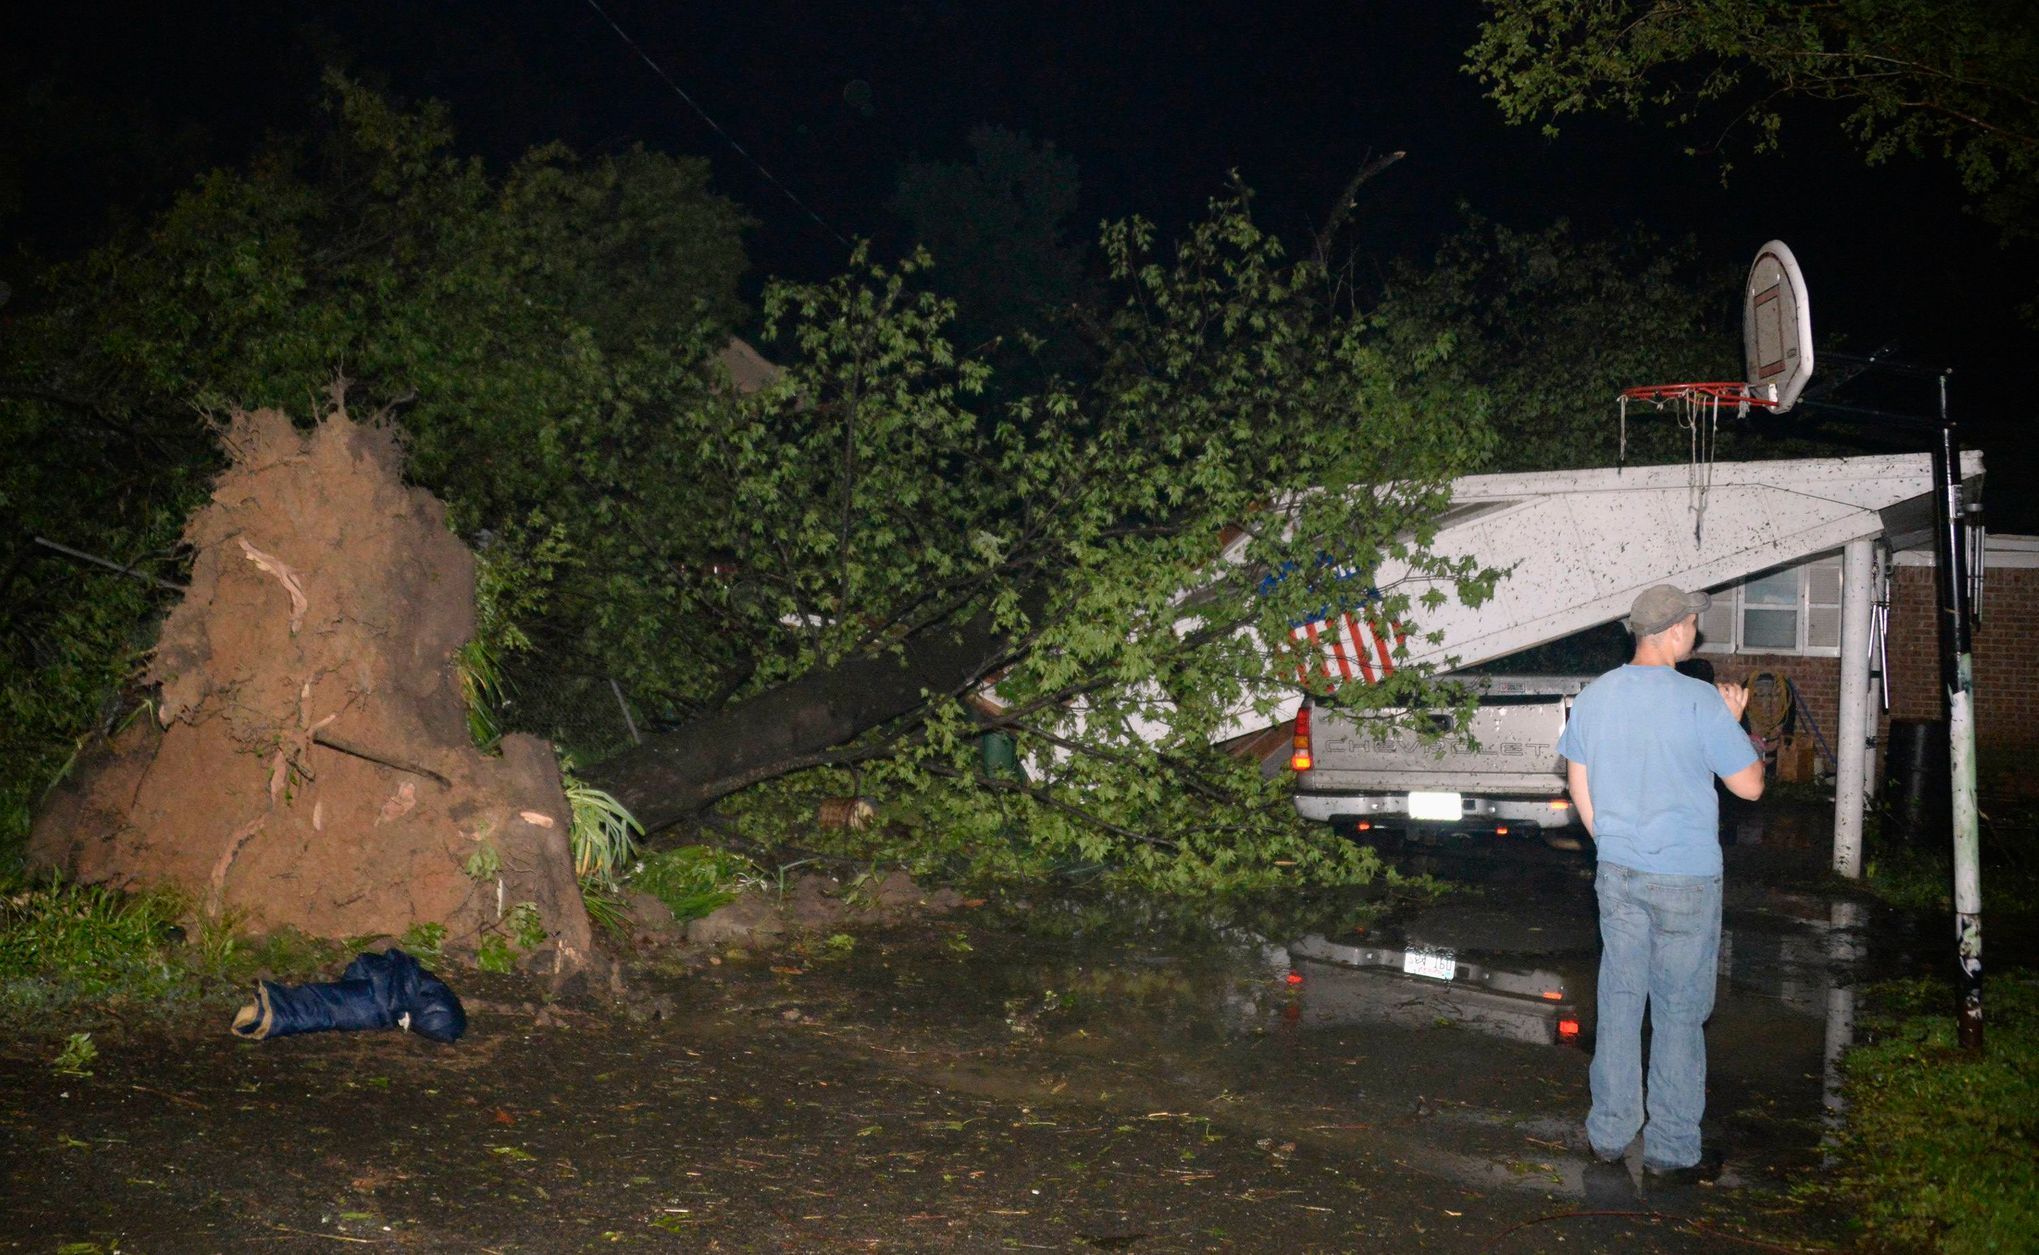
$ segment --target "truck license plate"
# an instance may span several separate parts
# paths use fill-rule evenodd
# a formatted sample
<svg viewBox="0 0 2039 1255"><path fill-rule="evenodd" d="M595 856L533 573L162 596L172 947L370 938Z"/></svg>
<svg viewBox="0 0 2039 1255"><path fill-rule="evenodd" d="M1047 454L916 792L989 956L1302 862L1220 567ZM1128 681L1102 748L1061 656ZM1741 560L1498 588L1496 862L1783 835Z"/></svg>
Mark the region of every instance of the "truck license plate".
<svg viewBox="0 0 2039 1255"><path fill-rule="evenodd" d="M1413 820L1457 820L1463 815L1463 803L1461 794L1454 792L1410 792L1407 798L1408 815Z"/></svg>
<svg viewBox="0 0 2039 1255"><path fill-rule="evenodd" d="M1408 974L1446 981L1452 980L1456 972L1455 952L1447 949L1431 948L1412 948L1405 951L1403 957L1403 971Z"/></svg>

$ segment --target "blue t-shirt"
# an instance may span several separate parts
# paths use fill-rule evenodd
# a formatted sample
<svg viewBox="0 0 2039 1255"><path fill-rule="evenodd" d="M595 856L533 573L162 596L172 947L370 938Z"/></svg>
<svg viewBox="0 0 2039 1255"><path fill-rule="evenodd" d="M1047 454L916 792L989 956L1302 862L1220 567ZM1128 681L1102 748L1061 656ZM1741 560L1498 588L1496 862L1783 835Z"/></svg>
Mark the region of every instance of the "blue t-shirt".
<svg viewBox="0 0 2039 1255"><path fill-rule="evenodd" d="M1556 748L1562 756L1586 768L1599 859L1644 872L1689 875L1719 875L1722 869L1714 777L1732 775L1756 760L1756 752L1714 685L1683 675L1670 666L1628 664L1597 679L1578 696Z"/></svg>

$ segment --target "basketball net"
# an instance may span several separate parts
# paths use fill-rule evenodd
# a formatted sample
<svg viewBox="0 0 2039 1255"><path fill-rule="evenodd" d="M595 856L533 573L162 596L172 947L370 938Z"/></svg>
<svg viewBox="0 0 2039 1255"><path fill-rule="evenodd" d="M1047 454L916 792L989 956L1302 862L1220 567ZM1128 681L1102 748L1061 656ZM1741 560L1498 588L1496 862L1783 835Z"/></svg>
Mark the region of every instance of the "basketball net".
<svg viewBox="0 0 2039 1255"><path fill-rule="evenodd" d="M1657 412L1668 406L1689 439L1688 480L1688 506L1694 517L1694 544L1702 543L1704 517L1716 451L1719 420L1724 408L1732 407L1735 419L1746 418L1752 406L1771 408L1776 401L1738 381L1639 386L1623 390L1619 397L1620 435L1618 468L1626 462L1626 427L1630 400L1648 401Z"/></svg>

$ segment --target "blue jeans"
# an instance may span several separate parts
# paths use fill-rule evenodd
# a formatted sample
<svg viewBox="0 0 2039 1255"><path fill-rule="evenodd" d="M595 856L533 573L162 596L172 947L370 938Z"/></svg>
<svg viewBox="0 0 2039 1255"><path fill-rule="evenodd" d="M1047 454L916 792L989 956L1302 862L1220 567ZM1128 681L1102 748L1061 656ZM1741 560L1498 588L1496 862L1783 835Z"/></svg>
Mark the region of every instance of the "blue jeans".
<svg viewBox="0 0 2039 1255"><path fill-rule="evenodd" d="M1698 1163L1701 1151L1700 1123L1705 1107L1706 1063L1703 1027L1714 1006L1721 920L1722 878L1648 873L1604 861L1598 864L1596 882L1603 950L1599 973L1596 1048L1590 1071L1592 1102L1586 1132L1597 1155L1618 1154L1643 1130L1645 1165L1674 1169ZM1645 1126L1641 1031L1646 1002L1652 1023Z"/></svg>

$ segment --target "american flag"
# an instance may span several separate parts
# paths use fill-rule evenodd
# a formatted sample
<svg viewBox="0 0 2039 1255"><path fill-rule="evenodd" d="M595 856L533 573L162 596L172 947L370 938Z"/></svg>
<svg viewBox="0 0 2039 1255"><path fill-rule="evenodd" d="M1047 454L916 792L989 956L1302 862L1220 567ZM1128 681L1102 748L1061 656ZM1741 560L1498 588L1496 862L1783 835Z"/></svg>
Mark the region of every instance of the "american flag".
<svg viewBox="0 0 2039 1255"><path fill-rule="evenodd" d="M1404 639L1398 623L1385 624L1360 612L1328 610L1291 628L1290 636L1295 646L1297 680L1309 684L1315 672L1328 680L1333 689L1356 678L1365 683L1378 682L1394 672L1393 648Z"/></svg>

